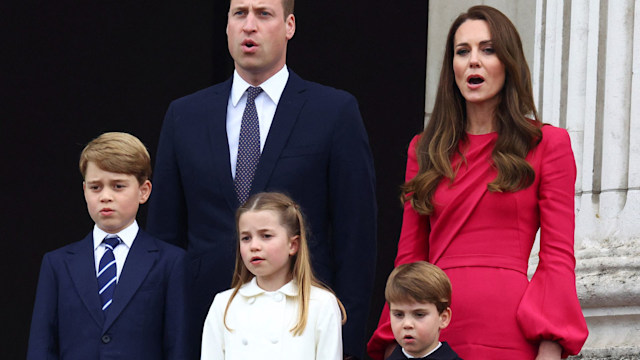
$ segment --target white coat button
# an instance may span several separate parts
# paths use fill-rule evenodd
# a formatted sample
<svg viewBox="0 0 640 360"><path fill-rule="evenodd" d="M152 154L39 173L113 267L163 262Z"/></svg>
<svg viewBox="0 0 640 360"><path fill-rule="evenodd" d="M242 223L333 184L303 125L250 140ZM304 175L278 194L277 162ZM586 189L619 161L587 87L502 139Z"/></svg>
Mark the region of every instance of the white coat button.
<svg viewBox="0 0 640 360"><path fill-rule="evenodd" d="M277 344L279 340L280 339L273 337L275 338L273 338L270 340L272 344Z"/></svg>
<svg viewBox="0 0 640 360"><path fill-rule="evenodd" d="M248 343L248 340L245 338L242 339L242 344L245 345L249 344Z"/></svg>
<svg viewBox="0 0 640 360"><path fill-rule="evenodd" d="M282 301L284 297L281 293L276 293L274 296L274 300L278 302Z"/></svg>
<svg viewBox="0 0 640 360"><path fill-rule="evenodd" d="M256 297L250 297L251 298L248 298L247 302L249 303L247 304L251 304L250 305L254 303L256 299L254 298Z"/></svg>

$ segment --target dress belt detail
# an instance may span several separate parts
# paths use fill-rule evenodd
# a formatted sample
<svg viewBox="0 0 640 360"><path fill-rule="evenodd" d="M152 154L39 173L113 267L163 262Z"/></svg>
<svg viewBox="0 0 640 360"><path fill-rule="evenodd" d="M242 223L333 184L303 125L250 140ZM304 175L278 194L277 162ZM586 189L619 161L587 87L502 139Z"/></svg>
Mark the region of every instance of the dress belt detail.
<svg viewBox="0 0 640 360"><path fill-rule="evenodd" d="M521 259L505 256L489 254L475 254L473 255L447 256L441 258L436 261L435 265L439 266L443 270L452 268L463 267L487 267L502 268L517 271L527 276L528 262Z"/></svg>

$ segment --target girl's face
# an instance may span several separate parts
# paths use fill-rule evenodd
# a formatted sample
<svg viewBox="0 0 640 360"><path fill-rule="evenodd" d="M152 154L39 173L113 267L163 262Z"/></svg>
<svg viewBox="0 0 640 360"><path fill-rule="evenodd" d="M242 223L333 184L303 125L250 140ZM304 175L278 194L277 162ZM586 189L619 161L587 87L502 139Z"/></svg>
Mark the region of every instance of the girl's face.
<svg viewBox="0 0 640 360"><path fill-rule="evenodd" d="M505 83L505 68L495 52L489 27L485 20L467 20L459 26L454 37L454 50L453 67L456 83L462 95L467 100L467 105L487 103L494 105L498 102L498 95Z"/></svg>
<svg viewBox="0 0 640 360"><path fill-rule="evenodd" d="M299 243L299 237L289 235L285 227L281 223L279 214L270 210L260 210L258 211L248 211L240 216L238 226L240 237L240 251L243 262L249 271L256 276L258 285L263 289L269 291L275 291L291 280L292 276L290 269L290 258L298 251Z"/></svg>

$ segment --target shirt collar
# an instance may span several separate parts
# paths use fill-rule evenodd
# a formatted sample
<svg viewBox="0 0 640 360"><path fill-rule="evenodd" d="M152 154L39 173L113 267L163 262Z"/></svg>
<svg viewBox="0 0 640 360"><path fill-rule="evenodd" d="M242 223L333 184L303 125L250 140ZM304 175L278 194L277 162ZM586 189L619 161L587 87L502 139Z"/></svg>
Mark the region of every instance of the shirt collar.
<svg viewBox="0 0 640 360"><path fill-rule="evenodd" d="M128 248L131 248L133 242L139 230L139 226L135 219L132 224L116 234ZM101 244L103 240L106 236L111 234L106 232L101 229L96 225L94 225L93 234L94 250L96 250Z"/></svg>
<svg viewBox="0 0 640 360"><path fill-rule="evenodd" d="M277 105L288 80L289 74L287 66L285 64L282 69L264 82L259 85L271 100ZM248 87L252 86L241 77L235 69L234 71L231 93L231 100L234 107L236 106L246 91Z"/></svg>
<svg viewBox="0 0 640 360"><path fill-rule="evenodd" d="M298 293L298 287L294 279L290 281L284 285L279 289L271 292L263 289L258 286L256 277L254 276L251 281L241 286L239 292L242 296L247 297L254 297L260 295L264 293L282 293L287 296L296 296Z"/></svg>
<svg viewBox="0 0 640 360"><path fill-rule="evenodd" d="M402 348L402 351L405 356L410 359L413 358L421 359L426 357L433 353L441 347L442 343L440 342L438 342L438 344L434 349L427 353L419 357L415 357L410 355L406 352L404 348Z"/></svg>

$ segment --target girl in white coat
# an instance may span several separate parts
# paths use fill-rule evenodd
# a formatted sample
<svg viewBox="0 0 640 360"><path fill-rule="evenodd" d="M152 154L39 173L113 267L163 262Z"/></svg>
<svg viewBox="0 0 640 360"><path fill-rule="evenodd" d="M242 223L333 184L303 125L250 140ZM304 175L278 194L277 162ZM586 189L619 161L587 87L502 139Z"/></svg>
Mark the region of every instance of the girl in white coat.
<svg viewBox="0 0 640 360"><path fill-rule="evenodd" d="M259 193L251 197L236 211L236 226L239 237L232 288L216 295L205 321L203 332L201 358L205 360L262 359L303 359L342 360L341 326L346 320L346 314L343 306L330 289L319 283L312 273L303 217L299 208L289 197L279 193Z"/></svg>

